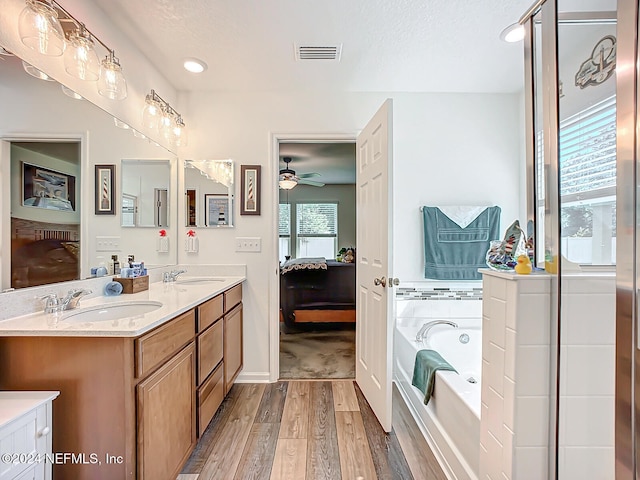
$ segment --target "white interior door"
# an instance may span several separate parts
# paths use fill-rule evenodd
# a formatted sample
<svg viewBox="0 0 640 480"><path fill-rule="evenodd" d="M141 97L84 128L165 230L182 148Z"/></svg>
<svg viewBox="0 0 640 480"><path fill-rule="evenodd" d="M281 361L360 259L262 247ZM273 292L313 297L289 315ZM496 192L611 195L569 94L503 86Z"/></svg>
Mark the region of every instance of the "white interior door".
<svg viewBox="0 0 640 480"><path fill-rule="evenodd" d="M357 158L357 263L356 267L357 287L356 309L357 313L356 332L356 381L385 431L391 431L392 416L391 403L392 344L392 287L389 283L391 259L391 218L392 204L390 195L392 154L392 100L388 98L382 106L359 135L356 142Z"/></svg>

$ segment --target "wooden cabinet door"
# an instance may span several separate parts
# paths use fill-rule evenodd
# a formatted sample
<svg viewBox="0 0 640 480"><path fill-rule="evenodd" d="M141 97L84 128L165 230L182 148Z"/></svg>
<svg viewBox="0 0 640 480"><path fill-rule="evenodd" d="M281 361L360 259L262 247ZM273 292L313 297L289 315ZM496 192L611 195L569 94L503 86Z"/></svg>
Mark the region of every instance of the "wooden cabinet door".
<svg viewBox="0 0 640 480"><path fill-rule="evenodd" d="M190 454L196 442L195 362L195 347L193 341L169 360L159 370L137 385L138 473L138 480L175 480L183 465Z"/></svg>
<svg viewBox="0 0 640 480"><path fill-rule="evenodd" d="M229 391L233 382L243 366L243 328L242 303L224 316L224 327L223 331L224 339L224 374L225 396Z"/></svg>

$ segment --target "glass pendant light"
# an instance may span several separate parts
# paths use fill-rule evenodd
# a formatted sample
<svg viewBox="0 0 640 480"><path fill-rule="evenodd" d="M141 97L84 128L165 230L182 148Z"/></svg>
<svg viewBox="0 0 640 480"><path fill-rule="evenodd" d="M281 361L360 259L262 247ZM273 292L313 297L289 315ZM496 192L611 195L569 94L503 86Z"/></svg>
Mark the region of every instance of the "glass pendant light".
<svg viewBox="0 0 640 480"><path fill-rule="evenodd" d="M126 83L119 61L112 50L109 55L102 60L100 69L100 73L98 81L98 92L103 96L112 100L121 100L126 98L127 94L127 90Z"/></svg>
<svg viewBox="0 0 640 480"><path fill-rule="evenodd" d="M95 51L94 43L90 35L86 30L83 24L80 24L79 30L75 31L71 33L67 47L64 53L64 62L66 72L73 76L82 80L90 81L94 81L98 80L100 71L100 62Z"/></svg>
<svg viewBox="0 0 640 480"><path fill-rule="evenodd" d="M58 56L62 55L65 49L65 38L63 30L59 20L57 11L52 7L50 3L44 0L26 0L26 5L19 17L19 33L22 43L41 54L51 56Z"/></svg>
<svg viewBox="0 0 640 480"><path fill-rule="evenodd" d="M172 131L173 136L175 145L179 147L182 146L182 147L187 146L187 133L185 125L180 115L178 115L175 121Z"/></svg>
<svg viewBox="0 0 640 480"><path fill-rule="evenodd" d="M146 95L145 102L145 106L143 110L143 124L146 128L153 129L159 128L158 127L161 114L161 105L155 98L153 90L151 94Z"/></svg>
<svg viewBox="0 0 640 480"><path fill-rule="evenodd" d="M173 134L174 120L172 113L168 108L162 108L162 114L159 121L159 131L162 136L174 146L175 138Z"/></svg>

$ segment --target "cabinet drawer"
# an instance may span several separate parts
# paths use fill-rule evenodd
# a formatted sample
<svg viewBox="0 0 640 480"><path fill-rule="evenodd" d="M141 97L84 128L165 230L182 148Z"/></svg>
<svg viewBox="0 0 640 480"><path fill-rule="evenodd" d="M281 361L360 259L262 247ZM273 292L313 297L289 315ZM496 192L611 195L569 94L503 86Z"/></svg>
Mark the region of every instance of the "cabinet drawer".
<svg viewBox="0 0 640 480"><path fill-rule="evenodd" d="M224 393L223 364L220 364L218 367L200 388L198 391L198 436L201 436L218 409L224 398Z"/></svg>
<svg viewBox="0 0 640 480"><path fill-rule="evenodd" d="M223 354L223 322L222 318L197 337L198 361L198 385L200 385L209 375L218 363L222 360Z"/></svg>
<svg viewBox="0 0 640 480"><path fill-rule="evenodd" d="M222 316L224 312L223 295L221 294L196 307L198 308L198 324L197 331L202 332Z"/></svg>
<svg viewBox="0 0 640 480"><path fill-rule="evenodd" d="M224 311L228 312L234 307L242 301L242 284L239 284L224 292Z"/></svg>
<svg viewBox="0 0 640 480"><path fill-rule="evenodd" d="M157 366L191 341L195 334L195 310L190 310L154 330L135 340L136 362L136 374L137 378L141 378L150 372Z"/></svg>

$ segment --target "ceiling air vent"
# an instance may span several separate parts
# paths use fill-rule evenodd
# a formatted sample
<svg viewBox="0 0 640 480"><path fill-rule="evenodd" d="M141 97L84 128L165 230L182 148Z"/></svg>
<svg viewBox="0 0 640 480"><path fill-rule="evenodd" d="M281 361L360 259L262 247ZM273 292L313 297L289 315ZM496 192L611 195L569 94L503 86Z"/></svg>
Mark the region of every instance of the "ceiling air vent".
<svg viewBox="0 0 640 480"><path fill-rule="evenodd" d="M339 61L341 56L342 44L328 45L302 45L294 44L296 60L328 60Z"/></svg>

